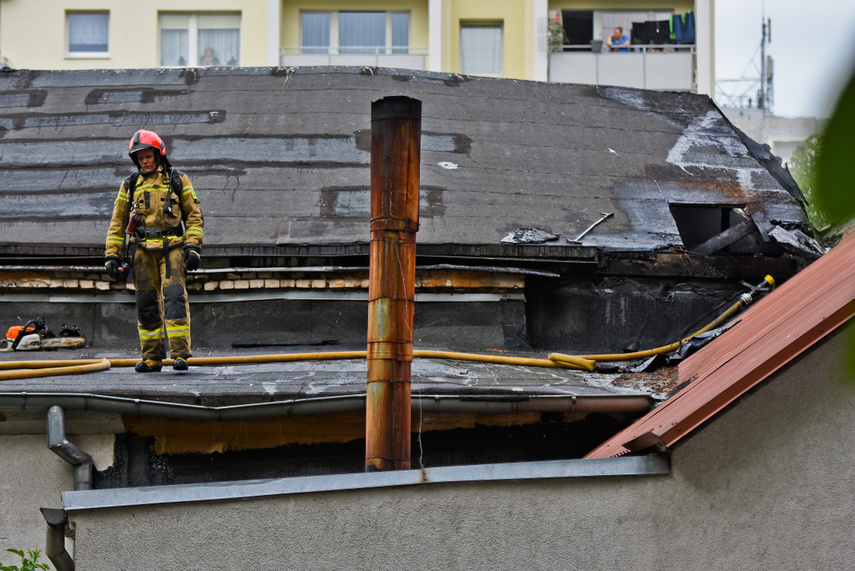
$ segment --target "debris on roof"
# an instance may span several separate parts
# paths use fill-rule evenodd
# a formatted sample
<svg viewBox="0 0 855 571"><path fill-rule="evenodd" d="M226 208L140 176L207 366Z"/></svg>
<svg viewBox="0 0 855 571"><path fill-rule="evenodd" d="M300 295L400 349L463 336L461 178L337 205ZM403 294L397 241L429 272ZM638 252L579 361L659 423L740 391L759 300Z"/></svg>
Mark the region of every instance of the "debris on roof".
<svg viewBox="0 0 855 571"><path fill-rule="evenodd" d="M534 228L521 228L501 238L501 242L507 244L538 244L558 239L559 236L548 231Z"/></svg>
<svg viewBox="0 0 855 571"><path fill-rule="evenodd" d="M680 389L671 398L588 454L587 459L619 456L639 449L630 444L642 437L652 438L666 447L676 444L732 403L828 335L855 315L855 234L850 234L827 253L748 309L732 328L713 342L678 365L677 383Z"/></svg>
<svg viewBox="0 0 855 571"><path fill-rule="evenodd" d="M827 248L823 247L817 240L807 235L797 228L789 230L783 228L779 226L775 226L769 232L769 236L776 240L784 249L797 255L815 259L827 252Z"/></svg>

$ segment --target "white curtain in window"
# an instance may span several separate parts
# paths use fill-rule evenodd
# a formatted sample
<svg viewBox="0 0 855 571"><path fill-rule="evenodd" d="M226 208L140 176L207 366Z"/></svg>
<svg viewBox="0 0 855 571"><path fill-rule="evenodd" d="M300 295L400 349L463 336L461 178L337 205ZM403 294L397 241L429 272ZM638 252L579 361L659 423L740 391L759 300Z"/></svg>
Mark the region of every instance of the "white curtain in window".
<svg viewBox="0 0 855 571"><path fill-rule="evenodd" d="M409 13L392 13L392 47L398 49L393 49L393 53L407 53L409 45Z"/></svg>
<svg viewBox="0 0 855 571"><path fill-rule="evenodd" d="M109 14L68 14L68 21L68 52L108 52L109 24Z"/></svg>
<svg viewBox="0 0 855 571"><path fill-rule="evenodd" d="M199 29L198 36L198 43L199 65L223 65L236 66L240 65L240 35L238 29Z"/></svg>
<svg viewBox="0 0 855 571"><path fill-rule="evenodd" d="M461 28L461 73L468 74L501 75L503 71L502 52L502 30L500 26L466 26Z"/></svg>
<svg viewBox="0 0 855 571"><path fill-rule="evenodd" d="M330 45L330 13L303 13L301 16L303 53L327 53ZM320 48L318 49L304 49L306 48Z"/></svg>
<svg viewBox="0 0 855 571"><path fill-rule="evenodd" d="M339 12L339 40L342 53L374 53L375 50L367 49L354 49L369 47L375 48L386 46L386 12Z"/></svg>
<svg viewBox="0 0 855 571"><path fill-rule="evenodd" d="M163 29L161 33L161 66L188 66L189 34L188 30L184 29Z"/></svg>

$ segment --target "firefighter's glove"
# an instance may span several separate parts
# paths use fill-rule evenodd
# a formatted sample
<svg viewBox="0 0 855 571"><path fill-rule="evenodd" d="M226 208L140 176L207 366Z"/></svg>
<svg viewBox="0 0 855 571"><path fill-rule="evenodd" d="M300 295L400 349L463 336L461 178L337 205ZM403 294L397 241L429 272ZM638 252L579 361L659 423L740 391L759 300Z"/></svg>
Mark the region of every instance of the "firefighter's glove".
<svg viewBox="0 0 855 571"><path fill-rule="evenodd" d="M185 246L184 249L182 259L185 265L186 271L194 271L198 269L200 264L201 259L200 248L193 246Z"/></svg>
<svg viewBox="0 0 855 571"><path fill-rule="evenodd" d="M105 258L105 269L109 277L115 280L119 280L121 269L121 260L119 257L110 255Z"/></svg>

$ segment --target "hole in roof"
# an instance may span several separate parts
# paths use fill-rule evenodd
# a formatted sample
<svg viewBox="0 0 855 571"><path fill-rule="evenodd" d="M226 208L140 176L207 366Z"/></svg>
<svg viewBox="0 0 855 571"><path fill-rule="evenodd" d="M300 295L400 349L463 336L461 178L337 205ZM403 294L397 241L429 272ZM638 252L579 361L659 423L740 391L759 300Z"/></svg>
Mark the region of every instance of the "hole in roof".
<svg viewBox="0 0 855 571"><path fill-rule="evenodd" d="M748 215L742 210L745 205L715 205L683 204L670 204L670 210L675 221L682 241L685 248L691 251L728 230L751 221ZM749 253L755 250L749 245L745 244L746 240L743 238L723 246L713 252L720 254Z"/></svg>

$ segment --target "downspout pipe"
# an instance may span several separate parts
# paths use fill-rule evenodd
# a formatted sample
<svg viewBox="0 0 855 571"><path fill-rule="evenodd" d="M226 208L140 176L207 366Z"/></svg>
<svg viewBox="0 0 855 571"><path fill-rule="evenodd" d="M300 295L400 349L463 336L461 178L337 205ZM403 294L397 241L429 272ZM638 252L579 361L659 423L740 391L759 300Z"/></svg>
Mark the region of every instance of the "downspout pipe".
<svg viewBox="0 0 855 571"><path fill-rule="evenodd" d="M91 456L67 440L65 426L64 410L59 406L53 406L48 409L47 416L47 427L48 445L51 450L74 467L74 491L92 489L92 482L93 462Z"/></svg>
<svg viewBox="0 0 855 571"><path fill-rule="evenodd" d="M75 563L71 556L65 548L65 534L68 522L66 510L51 508L39 508L47 524L45 554L53 564L57 571L75 571Z"/></svg>
<svg viewBox="0 0 855 571"><path fill-rule="evenodd" d="M419 225L421 101L403 96L385 97L373 102L371 119L370 200L370 253L367 354L366 443L365 471L410 469L411 465L411 368L413 357L413 332L415 289L416 235Z"/></svg>

